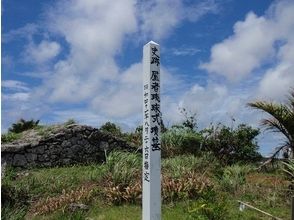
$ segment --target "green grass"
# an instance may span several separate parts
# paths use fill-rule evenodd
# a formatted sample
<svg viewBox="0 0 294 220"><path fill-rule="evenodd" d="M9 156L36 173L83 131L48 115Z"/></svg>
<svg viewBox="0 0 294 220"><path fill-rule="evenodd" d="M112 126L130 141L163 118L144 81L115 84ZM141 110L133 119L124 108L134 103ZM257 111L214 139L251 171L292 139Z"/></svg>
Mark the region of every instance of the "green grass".
<svg viewBox="0 0 294 220"><path fill-rule="evenodd" d="M208 176L218 176L212 179L214 186L211 190L200 193L197 198L177 200L172 202L164 202L162 206L162 219L196 219L200 220L227 219L269 219L250 208L240 213L237 199L253 205L258 208L285 220L290 218L290 196L285 193L287 183L284 176L278 172L274 173L257 172L251 167L241 165L221 168L215 160L207 155L203 157L187 156L182 155L162 160L162 171L167 175L174 178L181 178L185 173L194 172ZM116 184L128 185L136 178L140 178L141 162L140 156L134 154L114 152L108 156L106 164L35 169L20 172L7 166L7 174L2 180L2 189L6 189L11 198L11 204L2 204L2 219L23 219L31 205L23 202L24 197L27 201L40 201L47 198L62 196L64 191L68 192L76 190L87 184L94 184L96 188L89 198L79 201L89 206L89 211L79 211L72 213L68 211L66 205L52 212L29 219L72 219L76 220L81 219L141 219L141 208L140 204L123 203L122 205L111 205L101 193L104 182L110 178ZM234 190L230 190L231 184Z"/></svg>
<svg viewBox="0 0 294 220"><path fill-rule="evenodd" d="M23 136L22 135L21 133L8 132L6 133L1 135L1 143L9 143L19 139Z"/></svg>
<svg viewBox="0 0 294 220"><path fill-rule="evenodd" d="M95 202L91 207L91 209L87 212L83 212L71 213L67 211L63 212L59 211L53 214L45 216L39 216L32 219L35 220L57 220L55 219L62 220L68 219L77 220L84 219L107 220L140 220L142 217L142 210L141 206L137 205L130 205L112 206L106 205L100 202ZM162 220L181 219L189 219L190 214L188 213L187 204L186 202L180 202L176 204L164 204L162 207Z"/></svg>
<svg viewBox="0 0 294 220"><path fill-rule="evenodd" d="M27 175L19 176L16 175L17 171L8 167L8 172L2 182L7 184L12 185L16 188L21 188L28 192L32 197L49 196L53 196L61 193L64 189L69 190L77 188L80 184L91 182L98 181L104 173L104 166L91 165L87 166L79 166L63 167L49 168L35 169L27 171Z"/></svg>

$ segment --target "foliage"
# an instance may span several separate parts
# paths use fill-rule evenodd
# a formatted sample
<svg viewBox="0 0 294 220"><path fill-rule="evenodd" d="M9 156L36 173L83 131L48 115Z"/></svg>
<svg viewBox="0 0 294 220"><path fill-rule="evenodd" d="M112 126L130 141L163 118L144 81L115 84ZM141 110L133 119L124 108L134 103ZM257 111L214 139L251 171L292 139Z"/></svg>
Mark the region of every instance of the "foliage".
<svg viewBox="0 0 294 220"><path fill-rule="evenodd" d="M172 178L163 174L161 186L162 188L162 197L163 201L168 201L168 202L181 200L186 199L196 198L200 196L204 192L212 187L212 183L210 179L195 172L190 172L184 174L178 178ZM121 204L125 202L130 203L140 203L142 198L142 187L141 178L136 178L133 182L128 185L119 184L117 185L110 179L108 180L106 185L103 190L104 193L108 202L117 205Z"/></svg>
<svg viewBox="0 0 294 220"><path fill-rule="evenodd" d="M164 159L162 162L162 171L172 178L179 178L184 175L191 172L195 172L204 173L210 171L214 171L219 167L220 167L217 161L212 155L206 154L202 154L202 156L200 157L196 157L193 155L181 155Z"/></svg>
<svg viewBox="0 0 294 220"><path fill-rule="evenodd" d="M32 118L32 120L28 120L28 121L24 119L21 118L20 120L15 123L13 123L9 129L8 128L9 132L18 133L20 133L27 130L37 127L38 123L39 125L39 120L34 121Z"/></svg>
<svg viewBox="0 0 294 220"><path fill-rule="evenodd" d="M66 167L46 168L20 172L17 172L13 169L7 168L5 174L4 180L2 180L2 185L6 184L13 187L17 191L23 191L27 192L29 197L38 197L42 196L49 197L57 195L61 193L64 189L69 190L74 190L85 182L99 181L104 173L104 169L102 166L92 165L87 166L74 166Z"/></svg>
<svg viewBox="0 0 294 220"><path fill-rule="evenodd" d="M15 186L11 185L13 184L2 183L1 190L1 203L2 205L11 206L16 206L21 205L25 206L27 203L28 196L28 192L23 188L19 188Z"/></svg>
<svg viewBox="0 0 294 220"><path fill-rule="evenodd" d="M15 208L10 206L4 205L2 203L1 208L1 220L21 220L25 219L26 211L27 213L27 208L26 206L22 206Z"/></svg>
<svg viewBox="0 0 294 220"><path fill-rule="evenodd" d="M161 142L162 154L163 157L167 157L184 154L195 154L199 153L200 149L200 144L202 140L202 138L200 134L189 129L178 127L174 127L162 134Z"/></svg>
<svg viewBox="0 0 294 220"><path fill-rule="evenodd" d="M213 190L208 190L202 197L198 199L190 205L189 210L190 218L188 219L207 220L225 220L229 218L228 205L224 196L220 196Z"/></svg>
<svg viewBox="0 0 294 220"><path fill-rule="evenodd" d="M21 219L28 209L27 219L82 219L89 218L98 219L139 219L141 215L140 205L142 188L141 183L141 155L119 152L114 152L108 156L108 160L105 164L95 165L62 167L37 169L26 171L18 171L8 167L2 183L13 187L18 193L19 202L14 205L2 205L2 219L8 219ZM223 171L216 179L214 170L222 168L211 154L202 154L200 158L192 155L182 155L162 160L162 188L163 208L162 219L169 219L263 219L258 213L248 210L240 214L236 200L240 199L281 218L286 219L290 214L287 197L282 193L286 190L287 182L279 173L262 173L252 170L250 166L238 166L223 167ZM89 205L90 210L79 214L66 211L71 201L77 202ZM21 191L27 193L24 201L33 201L30 207L23 204ZM227 182L228 184L221 185L224 176L227 180L234 179L234 183ZM47 213L42 216L29 216L34 213ZM234 193L234 188L239 180L240 185L236 188L238 193ZM118 176L116 182L113 181L113 174ZM126 170L130 172L124 177ZM116 164L122 166L122 172L120 168ZM120 205L112 206L108 203ZM244 185L244 174L246 181ZM127 161L125 166L123 161Z"/></svg>
<svg viewBox="0 0 294 220"><path fill-rule="evenodd" d="M230 193L235 193L240 187L246 183L246 175L251 171L252 167L248 165L240 165L234 164L236 165L229 166L225 168L224 169L223 173L219 180L220 185L223 190Z"/></svg>
<svg viewBox="0 0 294 220"><path fill-rule="evenodd" d="M86 185L88 186L77 188L79 189L72 190L68 192L65 191L67 190L63 190L62 194L54 197L48 197L40 200L32 206L30 210L29 209L30 214L34 215L38 215L51 212L59 209L66 206L71 203L75 203L83 201L89 201L93 193L93 191L94 185Z"/></svg>
<svg viewBox="0 0 294 220"><path fill-rule="evenodd" d="M3 134L1 136L1 143L7 143L12 142L21 138L21 133L7 132L9 133Z"/></svg>
<svg viewBox="0 0 294 220"><path fill-rule="evenodd" d="M163 174L162 183L162 199L165 201L169 201L169 202L186 199L191 199L200 197L200 196L208 190L210 190L213 186L213 184L211 180L206 176L200 174L200 173L196 172L192 171L194 172L190 172L183 174L178 178L172 178L168 176L164 175Z"/></svg>
<svg viewBox="0 0 294 220"><path fill-rule="evenodd" d="M71 118L67 120L64 124L66 126L74 124L77 124L77 121L75 119Z"/></svg>
<svg viewBox="0 0 294 220"><path fill-rule="evenodd" d="M196 113L188 112L188 110L184 108L180 108L180 112L184 117L185 119L183 123L182 122L182 127L189 129L193 131L196 131L197 129L197 124Z"/></svg>
<svg viewBox="0 0 294 220"><path fill-rule="evenodd" d="M139 155L133 153L114 151L108 155L105 166L105 173L114 184L115 185L121 185L125 186L130 184L139 174L139 170L141 166L141 157L139 157Z"/></svg>
<svg viewBox="0 0 294 220"><path fill-rule="evenodd" d="M284 169L283 167L283 170L287 176L288 180L289 178L290 183L289 187L292 191L294 194L294 159L289 159L288 161L284 162L283 163L285 167Z"/></svg>
<svg viewBox="0 0 294 220"><path fill-rule="evenodd" d="M285 150L287 152L283 155L287 157L290 156L294 158L294 101L294 89L291 90L288 100L288 103L283 104L281 103L277 103L262 101L258 101L247 104L253 108L258 109L269 114L271 117L267 119L263 119L260 123L264 126L269 130L280 133L284 136L286 141L279 147L274 151L273 157L277 156L281 150ZM292 155L288 155L291 151Z"/></svg>
<svg viewBox="0 0 294 220"><path fill-rule="evenodd" d="M114 135L119 137L122 136L121 128L115 124L110 122L107 122L99 128L101 129L99 130L111 133Z"/></svg>
<svg viewBox="0 0 294 220"><path fill-rule="evenodd" d="M130 145L136 145L134 146L138 147L142 145L142 132L143 126L138 126L135 130L135 132L127 133L123 133L121 138L122 138L127 141Z"/></svg>
<svg viewBox="0 0 294 220"><path fill-rule="evenodd" d="M236 129L230 128L222 124L218 124L215 128L215 125L208 129L203 130L204 139L202 147L203 150L212 152L222 163L227 164L232 164L238 162L253 162L261 159L261 155L258 152L258 146L256 141L256 137L259 133L259 130L244 124L240 124Z"/></svg>

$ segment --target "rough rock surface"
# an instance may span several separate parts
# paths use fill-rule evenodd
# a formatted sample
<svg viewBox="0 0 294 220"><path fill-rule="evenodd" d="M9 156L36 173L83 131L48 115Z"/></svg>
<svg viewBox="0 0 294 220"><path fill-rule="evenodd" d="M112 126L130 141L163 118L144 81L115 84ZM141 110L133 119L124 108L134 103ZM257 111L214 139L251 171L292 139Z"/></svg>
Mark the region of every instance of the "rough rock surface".
<svg viewBox="0 0 294 220"><path fill-rule="evenodd" d="M105 161L105 155L114 149L129 151L134 151L135 148L128 145L125 141L115 137L108 133L102 132L98 129L88 126L74 124L66 126L58 126L52 127L50 131L45 134L41 134L34 130L26 131L26 132L21 139L8 144L2 144L1 149L1 163L17 167L27 168L36 167L47 167L60 166L74 164L97 163Z"/></svg>

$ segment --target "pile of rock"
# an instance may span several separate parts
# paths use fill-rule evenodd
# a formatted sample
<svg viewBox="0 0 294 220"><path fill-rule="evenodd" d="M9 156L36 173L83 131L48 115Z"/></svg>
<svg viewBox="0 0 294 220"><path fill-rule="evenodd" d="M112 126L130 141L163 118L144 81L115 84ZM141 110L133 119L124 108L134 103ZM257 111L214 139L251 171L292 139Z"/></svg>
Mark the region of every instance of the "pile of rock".
<svg viewBox="0 0 294 220"><path fill-rule="evenodd" d="M74 164L97 163L105 161L105 156L114 149L128 151L133 151L136 149L129 145L123 140L115 137L109 133L102 132L98 129L93 127L75 124L72 124L67 126L60 126L56 127L51 131L45 135L40 135L36 130L27 131L27 134L19 140L8 144L3 144L1 148L2 157L1 158L1 163L17 167L27 168L32 167L47 167L60 166Z"/></svg>

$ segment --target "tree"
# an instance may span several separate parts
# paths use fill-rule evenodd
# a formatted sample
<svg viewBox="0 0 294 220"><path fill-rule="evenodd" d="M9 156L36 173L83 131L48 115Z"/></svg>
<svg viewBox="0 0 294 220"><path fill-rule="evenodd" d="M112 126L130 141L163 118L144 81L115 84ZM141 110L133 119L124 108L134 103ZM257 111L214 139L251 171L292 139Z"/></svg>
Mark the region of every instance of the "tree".
<svg viewBox="0 0 294 220"><path fill-rule="evenodd" d="M284 104L282 103L276 103L263 101L259 101L248 103L249 106L267 113L272 117L265 119L264 118L261 122L262 125L266 127L266 129L274 132L278 132L282 134L285 138L285 142L278 146L272 156L272 158L276 157L282 150L287 153L283 155L287 157L289 156L293 158L294 154L294 89L292 89L288 98L288 102Z"/></svg>

